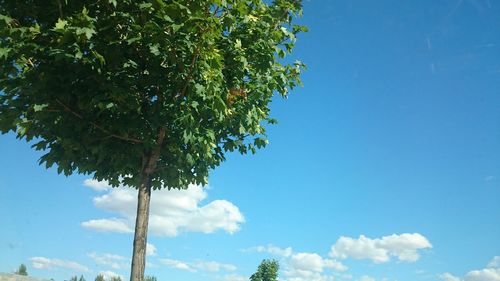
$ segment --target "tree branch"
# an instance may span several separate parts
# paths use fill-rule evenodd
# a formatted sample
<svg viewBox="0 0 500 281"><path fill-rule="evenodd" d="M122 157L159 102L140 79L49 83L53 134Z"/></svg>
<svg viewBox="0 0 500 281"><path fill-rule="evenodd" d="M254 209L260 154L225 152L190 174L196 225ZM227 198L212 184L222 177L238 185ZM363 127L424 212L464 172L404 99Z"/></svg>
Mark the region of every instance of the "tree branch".
<svg viewBox="0 0 500 281"><path fill-rule="evenodd" d="M189 70L188 75L185 81L185 83L182 90L180 94L180 97L184 97L187 90L188 85L192 75L194 68L194 66L198 57L199 53L200 46L198 46L194 53L188 72Z"/></svg>
<svg viewBox="0 0 500 281"><path fill-rule="evenodd" d="M57 0L58 4L59 11L59 15L61 19L64 17L63 13L61 0Z"/></svg>
<svg viewBox="0 0 500 281"><path fill-rule="evenodd" d="M162 126L159 130L156 142L156 146L155 147L148 158L146 168L145 166L144 172L148 175L149 175L155 172L157 166L157 162L160 157L161 151L161 149L163 145L166 133L166 129Z"/></svg>
<svg viewBox="0 0 500 281"><path fill-rule="evenodd" d="M133 138L122 136L115 134L112 133L93 121L88 121L92 126L107 134L109 137L113 137L122 140L131 142L136 144L143 143L143 141ZM56 102L63 107L65 111L70 113L79 119L83 121L86 121L84 117L80 114L77 112L73 110L68 106L63 103L58 99L56 99Z"/></svg>

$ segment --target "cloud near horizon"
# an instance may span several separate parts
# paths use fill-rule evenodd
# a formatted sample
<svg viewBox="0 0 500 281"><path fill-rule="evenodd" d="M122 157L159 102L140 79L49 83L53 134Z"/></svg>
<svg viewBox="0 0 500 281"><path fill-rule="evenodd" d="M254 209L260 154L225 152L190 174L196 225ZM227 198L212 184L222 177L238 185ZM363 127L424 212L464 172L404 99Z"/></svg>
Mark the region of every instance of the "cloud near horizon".
<svg viewBox="0 0 500 281"><path fill-rule="evenodd" d="M325 258L316 253L300 252L294 252L292 247L281 248L270 244L266 246L257 246L242 250L245 252L250 252L267 253L281 258L283 278L279 279L285 281L326 281L333 280L334 276L331 272L327 272L327 270L332 270L338 272L343 272L347 271L348 267L336 260Z"/></svg>
<svg viewBox="0 0 500 281"><path fill-rule="evenodd" d="M419 250L428 249L432 248L432 244L422 235L418 233L405 233L401 234L395 234L374 239L361 235L357 238L346 237L341 236L331 248L329 255L335 258L345 259L349 258L358 259L367 259L371 260L375 263L384 263L390 261L391 257L395 257L399 260L405 262L416 262L420 257Z"/></svg>
<svg viewBox="0 0 500 281"><path fill-rule="evenodd" d="M93 252L88 254L88 258L89 257L98 265L102 266L106 266L116 270L124 269L128 269L130 266L130 258L114 254L106 253L99 253Z"/></svg>
<svg viewBox="0 0 500 281"><path fill-rule="evenodd" d="M445 281L500 281L500 256L496 256L488 263L487 267L482 269L469 271L463 278L458 277L448 272L439 275L439 278Z"/></svg>
<svg viewBox="0 0 500 281"><path fill-rule="evenodd" d="M215 200L203 205L199 204L209 196L203 187L191 184L187 190L162 190L152 191L149 224L149 230L152 235L174 237L183 232L193 232L212 233L219 230L225 231L231 234L240 230L241 224L245 222L245 218L237 206L226 200ZM104 232L133 233L133 228L135 221L137 201L137 193L135 189L125 187L111 188L106 183L93 180L85 180L84 185L95 190L107 192L104 194L96 197L92 200L96 207L114 214L119 217L91 219L80 224L85 228Z"/></svg>
<svg viewBox="0 0 500 281"><path fill-rule="evenodd" d="M72 261L53 258L42 257L31 257L30 260L32 263L33 268L43 270L48 270L67 269L76 271L81 272L88 272L89 268L76 262Z"/></svg>
<svg viewBox="0 0 500 281"><path fill-rule="evenodd" d="M229 272L237 270L236 266L231 264L223 263L212 261L205 261L199 260L195 262L189 262L172 259L165 258L160 260L161 263L171 268L187 271L194 272L202 271L207 272L217 272L224 271Z"/></svg>
<svg viewBox="0 0 500 281"><path fill-rule="evenodd" d="M118 277L122 280L125 280L124 276L109 270L107 271L101 271L98 273L104 277L104 280L108 281L112 279L114 277Z"/></svg>
<svg viewBox="0 0 500 281"><path fill-rule="evenodd" d="M283 248L278 247L271 244L266 245L268 246L258 246L245 249L241 250L244 252L253 252L264 253L268 253L272 255L285 257L289 257L291 256L293 251L291 247Z"/></svg>

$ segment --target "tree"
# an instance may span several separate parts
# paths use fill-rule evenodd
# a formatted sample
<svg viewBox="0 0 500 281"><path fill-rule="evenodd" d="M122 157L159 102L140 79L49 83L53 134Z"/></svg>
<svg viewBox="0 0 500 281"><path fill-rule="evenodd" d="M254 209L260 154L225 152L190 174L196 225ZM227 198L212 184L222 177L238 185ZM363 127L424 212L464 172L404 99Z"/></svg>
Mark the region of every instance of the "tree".
<svg viewBox="0 0 500 281"><path fill-rule="evenodd" d="M27 267L23 264L21 264L18 268L16 272L15 273L15 274L20 275L26 276L28 275L27 271Z"/></svg>
<svg viewBox="0 0 500 281"><path fill-rule="evenodd" d="M86 281L83 275L81 275L79 279L79 281Z"/></svg>
<svg viewBox="0 0 500 281"><path fill-rule="evenodd" d="M264 259L258 267L257 272L251 275L250 280L253 281L277 281L278 276L279 264L276 260L270 260Z"/></svg>
<svg viewBox="0 0 500 281"><path fill-rule="evenodd" d="M157 281L157 278L154 276L146 276L144 279L144 281Z"/></svg>
<svg viewBox="0 0 500 281"><path fill-rule="evenodd" d="M72 276L69 280L70 281L78 281L78 277L75 275L76 276Z"/></svg>
<svg viewBox="0 0 500 281"><path fill-rule="evenodd" d="M95 279L95 281L105 281L104 276L102 274L98 274Z"/></svg>
<svg viewBox="0 0 500 281"><path fill-rule="evenodd" d="M45 153L38 161L48 168L56 164L58 173L69 175L75 172L93 175L94 179L107 181L113 186L126 185L138 189L138 201L131 270L131 281L142 281L144 277L146 246L151 189L169 188L184 189L190 184L206 185L209 172L225 160L225 153L237 150L241 153L255 152L267 144L266 125L277 122L270 117L269 105L275 92L286 97L290 89L300 84L300 72L304 66L299 60L289 64L284 58L293 49L297 34L307 28L293 23L293 19L301 14L301 0L206 0L194 1L142 0L62 1L0 0L0 129L1 133L14 132L18 138L32 142L32 147Z"/></svg>
<svg viewBox="0 0 500 281"><path fill-rule="evenodd" d="M117 276L114 276L110 278L110 281L122 281L121 277Z"/></svg>

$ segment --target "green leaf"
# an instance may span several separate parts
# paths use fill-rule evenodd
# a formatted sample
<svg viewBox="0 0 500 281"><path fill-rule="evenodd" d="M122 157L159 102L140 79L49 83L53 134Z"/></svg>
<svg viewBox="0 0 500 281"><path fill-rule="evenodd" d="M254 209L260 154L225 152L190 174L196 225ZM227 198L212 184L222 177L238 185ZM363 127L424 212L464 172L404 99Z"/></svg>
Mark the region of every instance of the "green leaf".
<svg viewBox="0 0 500 281"><path fill-rule="evenodd" d="M129 45L133 43L142 39L142 37L140 36L136 36L138 37L135 37L127 39L127 42Z"/></svg>
<svg viewBox="0 0 500 281"><path fill-rule="evenodd" d="M242 48L242 44L240 39L236 39L235 43L235 47L238 49L241 49Z"/></svg>
<svg viewBox="0 0 500 281"><path fill-rule="evenodd" d="M105 63L105 58L100 54L96 51L95 50L91 50L92 55L98 60L101 66L105 64L106 62Z"/></svg>
<svg viewBox="0 0 500 281"><path fill-rule="evenodd" d="M11 49L12 48L0 48L0 60L2 57L6 59L8 58L8 54Z"/></svg>
<svg viewBox="0 0 500 281"><path fill-rule="evenodd" d="M155 45L150 45L149 48L151 53L157 56L160 55L159 46L160 48L159 44L153 44Z"/></svg>
<svg viewBox="0 0 500 281"><path fill-rule="evenodd" d="M139 6L140 9L143 10L151 8L153 5L152 3L141 3Z"/></svg>
<svg viewBox="0 0 500 281"><path fill-rule="evenodd" d="M172 24L171 27L172 28L174 32L176 32L183 26L182 22L181 24Z"/></svg>
<svg viewBox="0 0 500 281"><path fill-rule="evenodd" d="M11 23L12 19L12 18L2 14L0 14L0 20L5 22L8 26Z"/></svg>
<svg viewBox="0 0 500 281"><path fill-rule="evenodd" d="M55 30L64 30L67 24L67 21L60 18L59 18L55 25Z"/></svg>
<svg viewBox="0 0 500 281"><path fill-rule="evenodd" d="M48 104L35 104L33 107L34 111L37 112L41 111L45 108L48 107Z"/></svg>

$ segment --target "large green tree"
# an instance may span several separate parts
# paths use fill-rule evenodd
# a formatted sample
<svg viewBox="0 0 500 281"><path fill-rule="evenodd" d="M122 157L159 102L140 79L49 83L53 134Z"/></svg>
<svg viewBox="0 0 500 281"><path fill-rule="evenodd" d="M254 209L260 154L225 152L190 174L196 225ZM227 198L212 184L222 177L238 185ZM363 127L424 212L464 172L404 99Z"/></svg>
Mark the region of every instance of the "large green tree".
<svg viewBox="0 0 500 281"><path fill-rule="evenodd" d="M75 172L92 175L96 180L105 180L115 187L121 184L138 188L138 203L132 262L131 280L142 281L144 277L146 243L151 190L162 188L186 188L190 183L206 185L209 171L220 164L228 151L253 152L267 144L265 125L274 122L269 113L269 104L274 93L284 96L300 82L299 75L303 65L300 61L291 62L284 56L292 51L298 33L306 28L291 22L302 10L300 0L62 0L39 1L33 0L0 0L0 129L2 133L15 132L18 138L31 141L34 148L45 152L39 162L49 167L56 165L58 172L69 175Z"/></svg>

